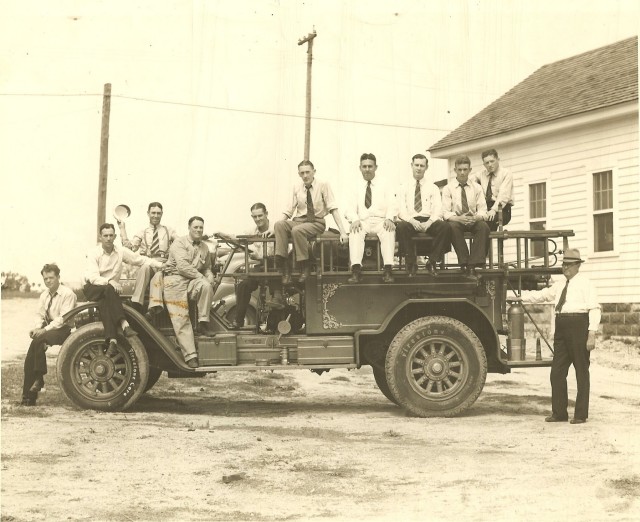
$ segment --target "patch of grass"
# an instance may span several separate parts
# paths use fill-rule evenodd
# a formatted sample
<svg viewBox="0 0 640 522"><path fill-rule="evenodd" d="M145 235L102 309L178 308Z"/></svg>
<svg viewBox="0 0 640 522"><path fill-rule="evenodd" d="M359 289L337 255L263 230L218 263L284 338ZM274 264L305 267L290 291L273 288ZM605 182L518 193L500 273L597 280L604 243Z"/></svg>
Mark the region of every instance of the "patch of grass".
<svg viewBox="0 0 640 522"><path fill-rule="evenodd" d="M22 292L15 290L9 290L1 289L1 297L3 300L10 299L32 299L39 298L41 292L36 291Z"/></svg>
<svg viewBox="0 0 640 522"><path fill-rule="evenodd" d="M398 432L392 429L388 430L390 431L384 432L383 436L384 435L385 437L396 438L400 438L402 435Z"/></svg>
<svg viewBox="0 0 640 522"><path fill-rule="evenodd" d="M335 376L337 377L333 377L329 380L336 381L351 382L351 380L346 376Z"/></svg>
<svg viewBox="0 0 640 522"><path fill-rule="evenodd" d="M0 392L2 396L2 418L6 415L27 416L48 416L47 407L61 407L68 408L72 405L67 399L58 385L55 358L48 357L48 372L45 376L45 391L40 392L36 407L28 407L16 406L21 401L24 372L22 362L12 362L2 364L1 373L1 385Z"/></svg>

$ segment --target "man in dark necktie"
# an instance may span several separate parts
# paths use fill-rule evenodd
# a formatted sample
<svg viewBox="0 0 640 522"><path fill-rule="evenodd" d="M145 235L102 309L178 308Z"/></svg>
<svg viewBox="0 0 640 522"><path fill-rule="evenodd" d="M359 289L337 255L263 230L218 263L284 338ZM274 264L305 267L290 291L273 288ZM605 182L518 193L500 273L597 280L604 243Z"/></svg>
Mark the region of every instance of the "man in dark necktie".
<svg viewBox="0 0 640 522"><path fill-rule="evenodd" d="M208 247L202 241L204 225L204 220L197 215L189 219L189 234L175 240L170 247L168 259L162 270L164 274L164 293L165 305L169 313L178 343L188 367L195 368L199 366L194 333L189 314L189 301L197 301L198 330L200 334L207 335L212 334L209 327L210 318L209 313L213 298L213 287L214 277L211 268L211 257Z"/></svg>
<svg viewBox="0 0 640 522"><path fill-rule="evenodd" d="M459 265L467 275L476 276L476 268L484 267L489 245L489 228L485 220L487 215L485 198L481 188L477 183L468 183L471 170L471 163L468 156L458 156L455 161L456 180L446 185L442 192L443 210L443 217L451 226L452 243L457 256ZM472 244L470 253L464 236L465 231L473 232Z"/></svg>
<svg viewBox="0 0 640 522"><path fill-rule="evenodd" d="M172 228L161 224L163 213L163 205L159 202L150 202L147 213L149 220L149 226L135 234L132 240L128 240L125 221L118 221L123 246L144 256L166 262L170 245L178 237L176 231ZM160 272L150 264L145 264L137 270L135 285L131 300L141 312L144 301L145 293L149 288L149 307L159 311L162 303L162 272ZM153 284L149 285L153 277Z"/></svg>
<svg viewBox="0 0 640 522"><path fill-rule="evenodd" d="M29 332L31 342L24 362L24 377L22 399L21 405L32 406L36 404L38 393L44 385L44 376L47 372L46 353L46 346L62 344L70 333L70 327L63 322L63 315L73 309L76 305L76 294L69 288L60 283L60 270L56 264L46 264L41 271L44 284L47 289L41 294L35 328Z"/></svg>
<svg viewBox="0 0 640 522"><path fill-rule="evenodd" d="M590 376L589 372L590 360L590 353L595 347L595 340L601 317L601 310L595 288L589 280L579 272L583 260L578 249L569 248L564 252L562 268L564 279L558 281L550 287L537 291L522 291L522 299L524 303L534 303L553 302L556 316L554 339L554 352L550 377L552 389L552 414L544 419L548 422L564 422L568 420L568 412L567 374L572 363L576 372L577 392L573 419L570 424L581 424L587 421L589 410Z"/></svg>
<svg viewBox="0 0 640 522"><path fill-rule="evenodd" d="M483 162L484 168L479 174L475 174L470 177L471 182L476 182L480 184L485 195L485 199L487 207L487 213L486 220L491 231L496 231L499 225L498 214L500 208L502 211L502 224L505 225L509 223L511 219L511 209L514 203L513 184L513 176L509 170L500 166L500 161L496 149L489 149L482 152L481 156Z"/></svg>
<svg viewBox="0 0 640 522"><path fill-rule="evenodd" d="M425 155L415 154L412 159L413 183L408 183L400 188L397 196L398 202L398 221L396 231L400 252L405 254L406 267L410 277L414 277L417 271L416 254L413 238L420 232L425 232L434 239L425 268L429 274L436 276L436 263L441 260L445 252L449 250L451 245L451 233L450 224L442 220L442 204L440 191L435 184L425 179L425 174L428 168L428 161Z"/></svg>
<svg viewBox="0 0 640 522"><path fill-rule="evenodd" d="M316 171L312 162L308 160L304 160L298 164L298 174L300 178L300 182L294 185L290 201L283 214L283 218L275 223L274 230L276 241L276 262L282 274L282 284L291 284L291 277L288 262L288 253L289 237L292 240L295 254L301 273L299 282L304 283L309 274L309 239L323 233L326 227L325 216L330 213L333 217L340 231L340 242L345 243L348 239L332 190L329 183L315 178Z"/></svg>

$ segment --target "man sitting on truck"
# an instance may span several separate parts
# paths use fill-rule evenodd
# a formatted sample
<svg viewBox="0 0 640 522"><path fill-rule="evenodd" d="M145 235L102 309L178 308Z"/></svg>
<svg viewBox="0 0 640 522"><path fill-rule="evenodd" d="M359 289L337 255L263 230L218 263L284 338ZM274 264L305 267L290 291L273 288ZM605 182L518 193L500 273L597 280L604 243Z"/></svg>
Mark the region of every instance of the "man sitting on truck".
<svg viewBox="0 0 640 522"><path fill-rule="evenodd" d="M87 256L87 266L84 278L85 283L83 289L86 299L97 302L104 329L106 341L111 344L117 344L118 329L121 328L125 337L132 337L137 335L126 319L120 297L123 286L119 283L124 263L141 266L147 263L158 269L163 265L159 260L148 258L132 251L125 247L116 247L114 241L116 236L114 224L105 223L100 226L99 240L101 244L91 249Z"/></svg>
<svg viewBox="0 0 640 522"><path fill-rule="evenodd" d="M428 161L425 155L417 154L412 157L411 167L413 172L413 182L401 186L397 195L398 203L398 221L396 225L396 236L398 240L400 252L405 254L406 268L410 277L414 277L417 271L416 252L413 238L420 232L424 232L433 238L433 242L425 268L430 275L436 276L436 263L441 260L445 252L449 250L451 245L451 234L450 225L442 220L442 201L440 192L437 186L425 178L425 174L428 168Z"/></svg>
<svg viewBox="0 0 640 522"><path fill-rule="evenodd" d="M164 301L171 319L175 334L186 363L190 368L198 368L198 359L193 330L189 314L189 300L197 301L198 328L201 334L209 334L209 313L213 298L213 287L214 277L211 268L211 257L208 247L202 241L204 225L204 219L198 216L193 216L188 220L189 230L188 235L180 237L173 242L169 250L168 260L163 268L164 278Z"/></svg>
<svg viewBox="0 0 640 522"><path fill-rule="evenodd" d="M394 282L391 272L393 263L395 246L395 226L394 221L396 210L393 190L380 178L376 178L377 162L375 155L370 153L363 153L360 158L360 170L363 178L359 183L357 189L353 192L346 210L347 221L351 224L349 239L350 262L352 266L352 276L348 279L348 283L359 283L361 276L361 270L366 233L374 233L379 237L384 267L383 282L388 283Z"/></svg>
<svg viewBox="0 0 640 522"><path fill-rule="evenodd" d="M166 260L171 243L178 237L174 229L161 224L163 212L163 205L159 202L150 202L147 213L149 220L149 226L135 234L132 240L128 240L125 221L118 221L123 246L144 256L162 261ZM140 267L136 275L135 285L131 301L141 312L144 302L144 298L148 287L150 303L162 302L162 283L157 281L150 287L149 283L157 270L151 264L146 264Z"/></svg>
<svg viewBox="0 0 640 522"><path fill-rule="evenodd" d="M511 208L514 202L513 187L513 177L510 171L505 168L500 166L500 161L496 149L489 149L482 152L481 157L485 168L478 174L473 174L470 178L471 181L475 181L481 185L485 197L487 208L487 213L486 220L491 231L496 231L499 225L498 220L499 209L502 209L502 224L507 225L511 219Z"/></svg>
<svg viewBox="0 0 640 522"><path fill-rule="evenodd" d="M467 183L471 169L471 162L468 156L458 156L455 161L456 180L445 186L442 193L443 211L443 217L451 226L452 243L457 256L459 265L467 275L476 276L476 268L484 266L488 250L490 230L485 220L487 213L485 197L480 186L476 183ZM473 239L470 254L464 235L467 230L473 233Z"/></svg>
<svg viewBox="0 0 640 522"><path fill-rule="evenodd" d="M299 282L304 283L309 274L309 239L323 233L326 228L325 216L331 213L340 231L340 242L344 243L348 240L348 236L339 213L332 190L328 182L315 179L316 170L312 162L308 160L304 160L298 164L298 174L301 180L293 186L290 203L283 213L283 219L275 223L274 230L276 241L276 263L282 275L282 284L286 285L291 283L291 275L287 260L288 254L289 237L291 237L294 247L295 257L301 271Z"/></svg>

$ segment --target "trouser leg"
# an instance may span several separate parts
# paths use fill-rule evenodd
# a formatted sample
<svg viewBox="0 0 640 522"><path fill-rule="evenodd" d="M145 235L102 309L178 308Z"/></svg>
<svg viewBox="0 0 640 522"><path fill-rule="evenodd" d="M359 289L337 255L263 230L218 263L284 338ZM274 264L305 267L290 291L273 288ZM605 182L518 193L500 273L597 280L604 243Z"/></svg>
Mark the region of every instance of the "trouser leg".
<svg viewBox="0 0 640 522"><path fill-rule="evenodd" d="M148 308L160 307L161 309L164 305L163 295L164 279L164 275L162 271L158 270L154 275L151 280L149 287L149 303Z"/></svg>
<svg viewBox="0 0 640 522"><path fill-rule="evenodd" d="M24 364L23 397L36 399L37 393L32 397L29 391L36 380L47 374L46 353L44 349L45 345L53 345L62 344L69 335L71 330L64 325L61 329L53 329L46 332L39 338L31 341Z"/></svg>
<svg viewBox="0 0 640 522"><path fill-rule="evenodd" d="M486 221L476 221L469 229L474 235L471 247L471 251L469 259L469 265L476 265L485 266L489 243L489 235L490 231Z"/></svg>
<svg viewBox="0 0 640 522"><path fill-rule="evenodd" d="M568 418L567 411L568 402L567 385L567 374L572 361L567 345L566 338L573 334L560 324L556 323L556 331L554 337L554 353L550 375L550 379L552 390L552 413L555 418L564 419Z"/></svg>
<svg viewBox="0 0 640 522"><path fill-rule="evenodd" d="M465 228L463 224L456 222L449 222L451 233L451 242L454 249L455 250L459 265L467 265L469 261L469 252L467 244L464 238Z"/></svg>
<svg viewBox="0 0 640 522"><path fill-rule="evenodd" d="M356 265L361 265L364 253L365 238L366 234L365 227L363 223L361 230L357 232L350 231L349 236L349 244L350 262L351 266Z"/></svg>
<svg viewBox="0 0 640 522"><path fill-rule="evenodd" d="M166 306L168 311L179 346L184 357L185 361L197 357L193 329L189 315L189 307L187 289L189 280L178 275L164 276L164 294Z"/></svg>
<svg viewBox="0 0 640 522"><path fill-rule="evenodd" d="M235 320L237 325L243 325L245 320L246 312L251 296L252 292L256 290L259 286L258 280L247 279L242 281L237 285L236 292L236 309Z"/></svg>
<svg viewBox="0 0 640 522"><path fill-rule="evenodd" d="M105 332L105 339L117 339L118 332L117 328L125 318L124 310L119 296L111 284L103 285L94 285L88 282L84 287L84 292L87 299L97 302Z"/></svg>
<svg viewBox="0 0 640 522"><path fill-rule="evenodd" d="M407 266L415 264L416 260L413 238L417 233L412 224L405 221L399 221L396 226L395 234L398 241L399 249L399 254L405 256L405 262Z"/></svg>
<svg viewBox="0 0 640 522"><path fill-rule="evenodd" d="M326 227L325 219L317 219L312 222L293 220L291 231L292 242L294 246L295 258L297 262L307 261L309 258L309 239L323 233Z"/></svg>
<svg viewBox="0 0 640 522"><path fill-rule="evenodd" d="M589 366L590 368L590 353L586 347L588 335L588 317L583 318L569 318L574 325L571 329L573 332L569 340L576 377L577 389L577 394L575 404L574 417L580 419L587 419L589 411L590 377Z"/></svg>
<svg viewBox="0 0 640 522"><path fill-rule="evenodd" d="M375 226L375 232L379 239L382 258L384 266L392 266L394 261L395 239L395 231L389 231L384 228L384 220Z"/></svg>
<svg viewBox="0 0 640 522"><path fill-rule="evenodd" d="M149 265L144 265L139 268L136 277L134 289L131 299L132 302L142 305L144 301L145 294L151 280L156 270Z"/></svg>
<svg viewBox="0 0 640 522"><path fill-rule="evenodd" d="M433 239L432 248L429 257L430 261L435 262L440 262L442 259L445 252L448 251L451 245L451 227L449 223L440 220L433 222L427 231L427 234L431 235Z"/></svg>
<svg viewBox="0 0 640 522"><path fill-rule="evenodd" d="M276 255L286 259L288 255L289 235L292 228L293 222L288 220L281 220L276 222L274 226L274 233L276 241L275 252Z"/></svg>
<svg viewBox="0 0 640 522"><path fill-rule="evenodd" d="M211 306L213 299L213 286L204 278L200 278L190 280L187 287L187 294L189 301L197 301L198 322L209 322L210 318L209 315Z"/></svg>

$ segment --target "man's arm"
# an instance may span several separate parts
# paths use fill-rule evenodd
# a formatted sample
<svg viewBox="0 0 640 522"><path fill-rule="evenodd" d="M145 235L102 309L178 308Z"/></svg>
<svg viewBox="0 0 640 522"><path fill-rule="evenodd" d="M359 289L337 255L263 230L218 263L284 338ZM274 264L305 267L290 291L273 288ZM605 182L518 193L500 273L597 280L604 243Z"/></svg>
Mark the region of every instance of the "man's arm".
<svg viewBox="0 0 640 522"><path fill-rule="evenodd" d="M189 251L186 245L181 241L177 241L172 244L171 249L176 263L176 269L180 275L189 279L196 279L202 277L202 274L193 265L190 259Z"/></svg>
<svg viewBox="0 0 640 522"><path fill-rule="evenodd" d="M511 199L512 194L513 190L513 176L510 171L505 171L502 182L499 188L497 196L495 198L495 202L490 211L497 212L500 204L504 207Z"/></svg>
<svg viewBox="0 0 640 522"><path fill-rule="evenodd" d="M96 285L107 285L110 281L106 278L101 276L99 267L98 263L98 259L94 250L88 253L85 272L84 279L90 283Z"/></svg>
<svg viewBox="0 0 640 522"><path fill-rule="evenodd" d="M38 329L42 328L45 323L45 305L46 297L47 293L45 291L39 298L38 305L38 309L36 313L34 324L34 329ZM33 332L33 330L29 333Z"/></svg>

